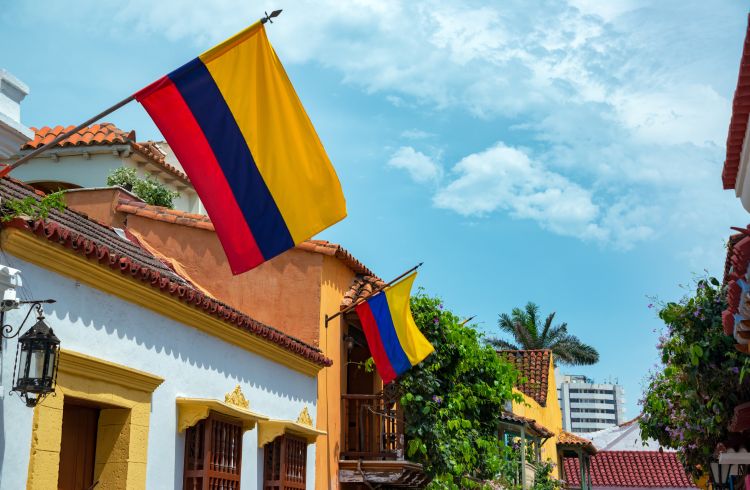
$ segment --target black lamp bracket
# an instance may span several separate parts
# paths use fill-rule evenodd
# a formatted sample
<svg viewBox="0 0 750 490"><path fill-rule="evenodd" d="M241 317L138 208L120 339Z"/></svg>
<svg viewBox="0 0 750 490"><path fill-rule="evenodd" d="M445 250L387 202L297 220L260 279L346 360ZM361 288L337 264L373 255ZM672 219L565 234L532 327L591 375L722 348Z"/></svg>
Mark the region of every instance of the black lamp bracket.
<svg viewBox="0 0 750 490"><path fill-rule="evenodd" d="M20 301L19 304L26 304L30 305L29 309L26 315L16 331L13 334L14 326L5 323L5 311L0 311L0 324L2 329L0 332L0 337L7 339L11 339L17 337L29 318L32 311L36 310L38 319L43 319L43 309L42 304L51 304L57 301L53 299L47 299L45 300L38 300Z"/></svg>

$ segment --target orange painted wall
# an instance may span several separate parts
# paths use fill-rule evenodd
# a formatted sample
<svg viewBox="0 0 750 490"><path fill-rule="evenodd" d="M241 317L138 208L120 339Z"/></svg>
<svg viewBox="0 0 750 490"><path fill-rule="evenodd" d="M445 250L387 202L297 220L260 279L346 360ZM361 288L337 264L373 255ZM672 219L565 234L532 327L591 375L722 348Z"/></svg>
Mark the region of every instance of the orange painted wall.
<svg viewBox="0 0 750 490"><path fill-rule="evenodd" d="M109 226L121 228L124 227L124 223L123 216L117 216L115 210L115 206L118 201L121 194L125 194L128 198L133 199L130 195L123 193L119 188L107 188L109 189L86 190L67 192L64 195L65 204L71 208L83 213L96 220Z"/></svg>
<svg viewBox="0 0 750 490"><path fill-rule="evenodd" d="M344 293L350 288L355 274L339 260L329 256L324 256L321 280L321 294L320 309L321 341L320 347L328 358L333 359L333 365L320 371L318 375L318 428L327 431L327 435L319 437L316 446L316 490L338 489L338 464L342 433L341 420L341 394L345 392L346 353L343 345L344 323L341 316L330 322L326 330L325 325L325 315L339 312Z"/></svg>

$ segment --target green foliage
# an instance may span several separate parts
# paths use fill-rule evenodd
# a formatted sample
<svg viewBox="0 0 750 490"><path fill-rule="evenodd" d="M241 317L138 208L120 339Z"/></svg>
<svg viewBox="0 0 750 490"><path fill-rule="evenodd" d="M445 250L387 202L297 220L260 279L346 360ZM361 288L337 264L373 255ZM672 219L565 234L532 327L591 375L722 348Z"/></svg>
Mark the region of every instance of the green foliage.
<svg viewBox="0 0 750 490"><path fill-rule="evenodd" d="M666 332L660 337L658 346L664 370L651 375L642 403L644 412L640 422L642 438L654 438L663 446L678 450L678 456L689 473L699 477L702 468L707 468L717 443L725 440L728 432L727 426L734 406L750 398L750 385L746 373L750 373L750 357L735 350L733 338L725 335L722 329L721 313L726 307L724 290L715 278L697 280L695 294L678 302L670 302L661 308L659 315L666 325Z"/></svg>
<svg viewBox="0 0 750 490"><path fill-rule="evenodd" d="M422 464L432 479L431 488L470 488L478 486L477 480L491 479L498 474L503 458L504 447L498 437L498 416L507 401L521 399L511 391L518 375L513 366L499 358L492 347L483 344L479 333L472 328L461 324L458 317L443 308L440 300L420 292L411 301L412 312L417 325L435 347L435 351L423 362L406 373L399 382L405 394L401 398L405 419L406 452L408 459Z"/></svg>
<svg viewBox="0 0 750 490"><path fill-rule="evenodd" d="M506 490L523 490L520 479L521 457L521 447L520 438L505 450L505 459L502 464L500 473L495 481L502 488ZM552 477L552 473L554 468L554 463L550 461L542 462L536 462L532 447L528 446L526 452L526 460L535 466L535 477L533 486L530 487L535 490L560 490L564 488L563 482Z"/></svg>
<svg viewBox="0 0 750 490"><path fill-rule="evenodd" d="M22 216L28 217L33 220L46 219L52 209L62 212L65 208L62 191L46 195L41 198L31 196L21 199L2 200L2 216L0 220L7 222Z"/></svg>
<svg viewBox="0 0 750 490"><path fill-rule="evenodd" d="M500 331L511 336L513 340L509 341L497 337L491 338L487 341L496 348L507 350L531 350L548 349L552 351L556 363L571 365L590 365L598 362L599 354L595 348L582 342L579 338L567 332L567 323L552 325L556 312L549 314L542 324L538 306L532 302L528 302L524 309L514 308L509 316L506 312L499 315L498 324Z"/></svg>
<svg viewBox="0 0 750 490"><path fill-rule="evenodd" d="M113 170L107 178L106 185L111 186L120 186L127 190L132 192L147 203L153 205L166 207L170 209L174 207L174 199L179 198L179 193L174 191L170 191L165 185L159 182L149 175L144 179L138 177L136 169L124 167Z"/></svg>
<svg viewBox="0 0 750 490"><path fill-rule="evenodd" d="M565 488L563 482L552 477L552 473L554 466L552 462L542 462L537 465L534 484L532 488L535 490L559 490Z"/></svg>

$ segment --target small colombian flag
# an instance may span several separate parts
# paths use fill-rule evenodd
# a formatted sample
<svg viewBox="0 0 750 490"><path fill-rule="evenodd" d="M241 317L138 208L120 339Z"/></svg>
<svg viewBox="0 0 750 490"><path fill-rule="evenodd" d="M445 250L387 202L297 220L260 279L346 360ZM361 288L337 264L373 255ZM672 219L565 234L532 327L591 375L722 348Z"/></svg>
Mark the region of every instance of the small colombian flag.
<svg viewBox="0 0 750 490"><path fill-rule="evenodd" d="M419 330L413 318L410 307L410 293L417 272L356 306L355 309L363 328L375 365L384 383L389 383L409 369L419 363L435 350L434 348Z"/></svg>
<svg viewBox="0 0 750 490"><path fill-rule="evenodd" d="M190 179L210 216L234 274L242 273L289 249L346 217L346 205L339 181L313 126L268 39L263 25L258 22L135 94L161 131Z"/></svg>

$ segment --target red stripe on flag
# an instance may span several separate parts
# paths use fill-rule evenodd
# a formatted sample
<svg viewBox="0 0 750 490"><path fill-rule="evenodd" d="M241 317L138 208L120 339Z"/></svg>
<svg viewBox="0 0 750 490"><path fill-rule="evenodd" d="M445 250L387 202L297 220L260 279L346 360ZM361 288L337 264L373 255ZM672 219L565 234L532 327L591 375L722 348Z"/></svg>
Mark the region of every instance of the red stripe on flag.
<svg viewBox="0 0 750 490"><path fill-rule="evenodd" d="M397 377L394 369L390 362L383 345L379 330L371 309L367 302L363 302L356 306L355 310L360 320L368 343L369 348L378 371L384 383L389 383Z"/></svg>
<svg viewBox="0 0 750 490"><path fill-rule="evenodd" d="M210 216L218 237L224 249L231 269L235 275L261 264L265 260L248 225L242 212L234 198L232 191L212 150L201 129L178 90L168 77L164 77L136 94L137 100L142 104L163 134L187 174L201 177L190 179Z"/></svg>

